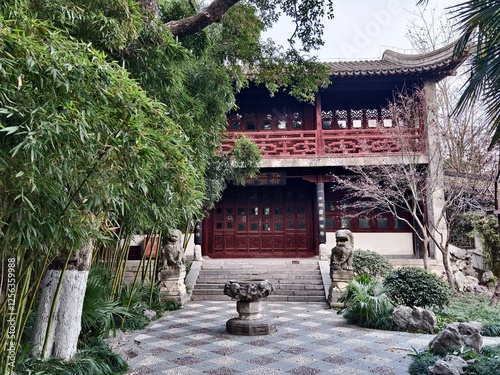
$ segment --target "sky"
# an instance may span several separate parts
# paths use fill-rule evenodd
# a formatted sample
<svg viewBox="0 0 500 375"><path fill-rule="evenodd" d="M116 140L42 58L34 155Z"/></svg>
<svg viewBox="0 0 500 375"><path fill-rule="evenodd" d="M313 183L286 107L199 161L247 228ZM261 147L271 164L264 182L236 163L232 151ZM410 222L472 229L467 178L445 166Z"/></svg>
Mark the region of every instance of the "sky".
<svg viewBox="0 0 500 375"><path fill-rule="evenodd" d="M411 43L405 35L412 22L423 22L418 15L419 7L416 6L417 0L333 0L335 18L330 20L325 18L324 40L325 44L322 48L316 51L311 51L310 55L316 55L321 61L350 60L379 59L386 48L406 53L411 53ZM263 36L271 38L281 45L287 46L287 38L293 34L293 26L290 20L283 19L274 27ZM425 9L424 14L425 18L428 22L432 17L432 8L436 17L446 12L444 8L461 2L456 0L429 0L428 6L420 8Z"/></svg>

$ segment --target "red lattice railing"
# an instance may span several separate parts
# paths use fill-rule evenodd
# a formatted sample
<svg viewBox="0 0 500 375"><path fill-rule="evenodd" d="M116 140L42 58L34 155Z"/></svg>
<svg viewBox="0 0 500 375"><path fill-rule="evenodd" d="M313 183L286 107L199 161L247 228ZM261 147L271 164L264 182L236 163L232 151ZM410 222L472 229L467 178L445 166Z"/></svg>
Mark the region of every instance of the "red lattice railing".
<svg viewBox="0 0 500 375"><path fill-rule="evenodd" d="M361 129L345 130L323 131L323 145L319 156L326 156L330 155L341 156L346 156L355 155L364 156L385 154L416 153L425 153L425 143L423 138L421 129L417 128L390 128L388 129Z"/></svg>
<svg viewBox="0 0 500 375"><path fill-rule="evenodd" d="M385 128L380 129L344 129L313 131L259 132L245 133L248 138L255 142L260 149L263 157L274 158L306 157L344 157L410 153L425 153L425 144L421 128ZM230 132L226 141L223 146L223 151L229 151L233 146L234 140L240 137L243 132Z"/></svg>

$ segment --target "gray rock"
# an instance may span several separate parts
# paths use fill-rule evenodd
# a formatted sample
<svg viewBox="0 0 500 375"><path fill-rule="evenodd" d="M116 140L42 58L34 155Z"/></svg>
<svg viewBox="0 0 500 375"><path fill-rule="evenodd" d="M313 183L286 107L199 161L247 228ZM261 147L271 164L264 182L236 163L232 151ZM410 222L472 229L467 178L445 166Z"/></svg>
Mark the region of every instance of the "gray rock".
<svg viewBox="0 0 500 375"><path fill-rule="evenodd" d="M481 277L481 284L486 284L494 278L494 276L493 272L489 271L484 271Z"/></svg>
<svg viewBox="0 0 500 375"><path fill-rule="evenodd" d="M124 333L120 330L119 329L110 335L112 336L104 340L104 341L107 345L109 347L112 349L119 346L123 342L124 338Z"/></svg>
<svg viewBox="0 0 500 375"><path fill-rule="evenodd" d="M464 249L459 248L451 246L450 245L449 251L450 255L456 258L461 259L470 259L472 255L471 254L471 253Z"/></svg>
<svg viewBox="0 0 500 375"><path fill-rule="evenodd" d="M124 334L121 330L117 330L115 336L104 340L108 347L111 349L123 359L126 361L133 358L137 357L139 355L145 355L145 350L140 347L140 340L133 339L135 340L131 341L129 335ZM140 339L140 335L136 337Z"/></svg>
<svg viewBox="0 0 500 375"><path fill-rule="evenodd" d="M156 317L156 312L153 310L145 309L143 313L143 315L147 318L151 320L152 319Z"/></svg>
<svg viewBox="0 0 500 375"><path fill-rule="evenodd" d="M461 292L474 292L474 290L478 288L477 287L479 283L478 279L472 276L466 276L463 272L459 271L454 274L456 287Z"/></svg>
<svg viewBox="0 0 500 375"><path fill-rule="evenodd" d="M476 323L451 323L432 340L429 345L431 352L438 354L445 354L449 348L467 346L479 353L481 350L483 344L483 340L480 331L480 326Z"/></svg>
<svg viewBox="0 0 500 375"><path fill-rule="evenodd" d="M442 360L437 361L434 366L430 366L428 369L428 375L459 375L463 374L465 370L469 365L467 362L460 357L451 355L448 355Z"/></svg>
<svg viewBox="0 0 500 375"><path fill-rule="evenodd" d="M437 322L435 314L430 310L423 309L419 307L414 307L413 309L407 306L398 306L394 311L392 317L395 324L400 328L406 331L415 332L419 332L434 333L437 327Z"/></svg>

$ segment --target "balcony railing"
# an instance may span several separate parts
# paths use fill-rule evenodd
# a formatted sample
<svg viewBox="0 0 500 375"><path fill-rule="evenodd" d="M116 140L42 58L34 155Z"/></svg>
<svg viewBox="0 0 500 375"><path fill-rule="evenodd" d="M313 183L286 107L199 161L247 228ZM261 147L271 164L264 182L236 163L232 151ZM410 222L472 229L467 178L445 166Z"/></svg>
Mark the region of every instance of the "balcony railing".
<svg viewBox="0 0 500 375"><path fill-rule="evenodd" d="M403 153L422 154L426 151L422 128L403 128L394 128L360 129L311 130L274 132L228 132L228 137L223 146L223 151L227 151L232 148L234 141L243 134L256 143L264 158L323 157L342 157L405 154Z"/></svg>

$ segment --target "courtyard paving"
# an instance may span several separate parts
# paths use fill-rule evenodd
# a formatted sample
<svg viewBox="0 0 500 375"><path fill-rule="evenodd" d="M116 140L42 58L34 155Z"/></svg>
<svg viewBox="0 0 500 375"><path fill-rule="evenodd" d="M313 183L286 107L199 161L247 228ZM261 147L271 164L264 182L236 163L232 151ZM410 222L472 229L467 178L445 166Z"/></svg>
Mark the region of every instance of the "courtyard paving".
<svg viewBox="0 0 500 375"><path fill-rule="evenodd" d="M130 367L129 375L149 374L218 374L222 375L243 374L293 374L298 375L319 374L360 375L365 374L394 375L407 374L414 348L418 350L426 347L434 335L372 330L349 325L324 303L264 302L263 314L277 324L276 334L261 336L235 336L225 332L225 321L236 316L235 301L222 302L208 301L204 302L190 302L180 310L168 312L145 329L125 335L120 347L116 349L125 354ZM500 343L500 339L485 338L485 344Z"/></svg>

